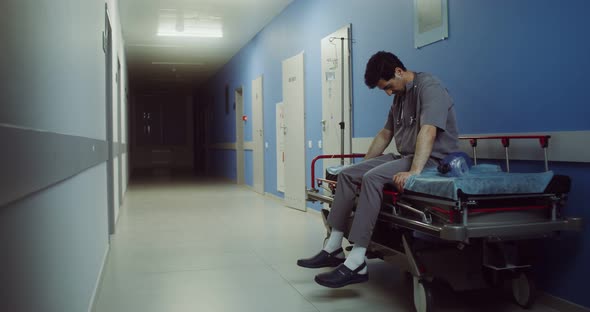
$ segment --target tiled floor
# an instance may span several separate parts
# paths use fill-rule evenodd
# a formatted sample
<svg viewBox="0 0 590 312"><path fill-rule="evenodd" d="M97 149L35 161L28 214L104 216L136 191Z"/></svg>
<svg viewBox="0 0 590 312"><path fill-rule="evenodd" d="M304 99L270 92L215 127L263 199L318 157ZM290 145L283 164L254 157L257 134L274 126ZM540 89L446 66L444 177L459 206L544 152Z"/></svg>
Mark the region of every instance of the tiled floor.
<svg viewBox="0 0 590 312"><path fill-rule="evenodd" d="M126 197L103 276L103 281L94 306L94 312L162 312L291 311L295 312L330 311L413 311L411 284L404 280L396 267L378 260L369 261L370 282L334 290L317 285L313 280L314 275L325 270L311 270L295 266L297 258L313 255L321 246L325 231L319 214L312 212L305 213L284 207L279 201L255 193L249 189L217 182L168 179L161 179L132 184ZM445 289L435 291L436 305L439 311L523 311L503 295L485 292L455 293ZM556 311L538 304L532 311Z"/></svg>

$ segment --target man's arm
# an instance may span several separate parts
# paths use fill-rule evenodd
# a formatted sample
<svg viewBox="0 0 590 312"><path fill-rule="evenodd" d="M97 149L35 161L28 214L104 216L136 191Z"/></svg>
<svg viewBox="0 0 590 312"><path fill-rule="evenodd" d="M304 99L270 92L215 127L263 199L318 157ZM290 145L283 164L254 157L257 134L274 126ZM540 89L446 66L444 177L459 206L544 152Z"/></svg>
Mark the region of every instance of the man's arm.
<svg viewBox="0 0 590 312"><path fill-rule="evenodd" d="M415 152L412 164L410 171L411 174L420 174L427 162L430 157L433 147L434 142L436 138L437 128L431 125L423 125L420 130L417 137Z"/></svg>
<svg viewBox="0 0 590 312"><path fill-rule="evenodd" d="M365 156L365 159L368 159L376 157L382 154L390 143L393 137L393 131L383 128L375 137L372 142L370 146L368 151Z"/></svg>
<svg viewBox="0 0 590 312"><path fill-rule="evenodd" d="M420 174L430 157L437 132L437 127L430 125L423 125L420 129L417 138L415 152L411 168L409 172L400 172L393 176L394 183L398 190L402 191L408 177L415 174Z"/></svg>

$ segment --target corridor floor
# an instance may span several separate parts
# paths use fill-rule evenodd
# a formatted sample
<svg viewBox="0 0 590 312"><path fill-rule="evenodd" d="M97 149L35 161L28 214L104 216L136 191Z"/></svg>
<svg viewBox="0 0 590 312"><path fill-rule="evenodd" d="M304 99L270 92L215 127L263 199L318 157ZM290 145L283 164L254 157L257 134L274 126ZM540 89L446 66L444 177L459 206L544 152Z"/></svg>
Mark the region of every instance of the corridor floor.
<svg viewBox="0 0 590 312"><path fill-rule="evenodd" d="M325 232L319 213L299 211L285 207L280 201L232 184L184 179L160 178L130 185L117 225L117 233L111 238L111 247L94 307L94 312L264 312L393 311L413 311L412 286L394 266L378 260L369 260L370 282L337 289L329 289L318 285L313 281L314 275L327 269L311 270L297 267L296 259L311 256L320 249ZM437 311L525 311L510 302L508 295L483 292L456 293L442 289L434 294ZM538 303L532 311L556 311Z"/></svg>

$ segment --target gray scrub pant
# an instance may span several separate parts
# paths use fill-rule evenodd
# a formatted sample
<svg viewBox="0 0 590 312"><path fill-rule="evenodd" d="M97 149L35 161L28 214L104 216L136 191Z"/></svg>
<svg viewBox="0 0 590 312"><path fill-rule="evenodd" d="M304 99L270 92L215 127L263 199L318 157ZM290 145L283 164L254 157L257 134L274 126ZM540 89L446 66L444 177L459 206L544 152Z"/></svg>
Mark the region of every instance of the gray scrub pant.
<svg viewBox="0 0 590 312"><path fill-rule="evenodd" d="M401 158L392 154L386 154L353 165L342 170L338 176L335 197L328 218L328 223L332 228L342 232L346 232L347 223L352 211L359 184L361 185L358 202L348 240L361 247L368 247L376 221L381 207L383 186L388 183L392 183L394 175L399 172L409 171L413 160L413 156L406 156ZM438 160L430 157L425 167L438 166Z"/></svg>

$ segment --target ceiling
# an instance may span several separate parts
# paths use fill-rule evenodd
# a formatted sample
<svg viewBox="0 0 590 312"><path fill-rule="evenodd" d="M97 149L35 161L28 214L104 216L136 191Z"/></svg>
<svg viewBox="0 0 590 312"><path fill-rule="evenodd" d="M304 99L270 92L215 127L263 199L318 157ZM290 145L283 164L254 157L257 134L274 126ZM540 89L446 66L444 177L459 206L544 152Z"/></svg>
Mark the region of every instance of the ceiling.
<svg viewBox="0 0 590 312"><path fill-rule="evenodd" d="M130 0L119 0L122 29L125 42L130 84L137 89L149 89L184 86L188 88L196 86L214 74L267 24L285 8L292 0ZM190 22L197 20L212 20L221 21L223 34L223 38L180 37L158 36L164 14L171 14L179 16L176 20L176 28L184 34ZM182 21L182 26L178 26L178 21Z"/></svg>

